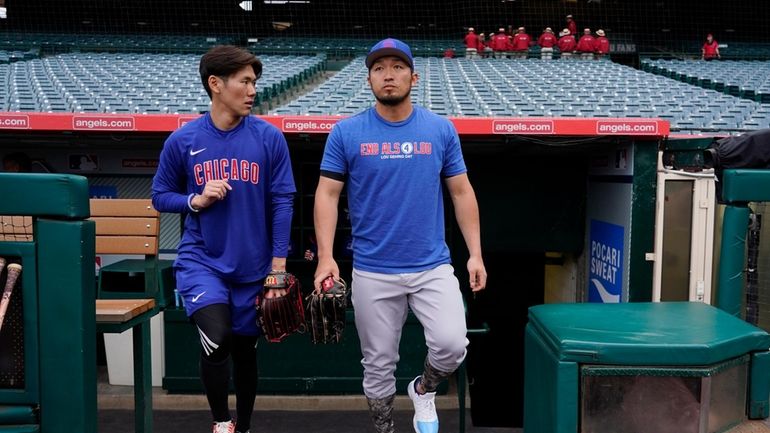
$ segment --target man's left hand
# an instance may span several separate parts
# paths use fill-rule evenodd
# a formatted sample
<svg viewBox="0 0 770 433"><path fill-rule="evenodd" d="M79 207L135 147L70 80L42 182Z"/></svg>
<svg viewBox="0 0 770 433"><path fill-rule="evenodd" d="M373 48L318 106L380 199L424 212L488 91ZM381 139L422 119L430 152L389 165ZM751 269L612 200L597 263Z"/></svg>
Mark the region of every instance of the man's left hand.
<svg viewBox="0 0 770 433"><path fill-rule="evenodd" d="M480 257L471 257L467 263L467 267L470 278L469 280L472 291L477 292L484 289L486 287L487 275L483 261Z"/></svg>

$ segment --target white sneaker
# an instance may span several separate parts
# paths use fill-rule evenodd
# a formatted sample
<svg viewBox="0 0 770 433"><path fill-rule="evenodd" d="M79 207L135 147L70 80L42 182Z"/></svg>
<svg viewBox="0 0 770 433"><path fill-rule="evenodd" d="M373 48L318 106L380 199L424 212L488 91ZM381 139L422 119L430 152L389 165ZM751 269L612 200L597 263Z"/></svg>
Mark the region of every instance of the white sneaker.
<svg viewBox="0 0 770 433"><path fill-rule="evenodd" d="M224 422L214 422L213 425L212 433L235 433L235 424L231 421L226 421Z"/></svg>
<svg viewBox="0 0 770 433"><path fill-rule="evenodd" d="M438 428L439 424L435 404L435 392L426 393L422 395L418 394L415 389L415 383L421 377L419 376L409 383L407 391L410 398L413 402L415 410L415 414L413 420L413 425L416 433L438 433Z"/></svg>

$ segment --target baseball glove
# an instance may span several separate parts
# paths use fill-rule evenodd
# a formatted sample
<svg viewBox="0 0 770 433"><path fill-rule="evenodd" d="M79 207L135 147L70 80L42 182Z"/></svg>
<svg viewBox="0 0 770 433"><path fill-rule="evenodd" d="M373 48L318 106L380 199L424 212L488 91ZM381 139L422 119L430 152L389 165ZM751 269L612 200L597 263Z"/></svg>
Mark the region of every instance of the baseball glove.
<svg viewBox="0 0 770 433"><path fill-rule="evenodd" d="M293 274L282 272L271 272L265 279L264 288L265 292L272 290L285 290L285 295L276 297L268 298L263 295L257 298L256 306L259 323L266 338L270 342L278 342L295 332L304 332L305 326L304 310L299 282Z"/></svg>
<svg viewBox="0 0 770 433"><path fill-rule="evenodd" d="M321 289L315 291L307 298L309 322L309 326L313 343L339 343L342 339L343 332L345 327L348 291L345 281L341 279L337 280L330 276L321 282Z"/></svg>

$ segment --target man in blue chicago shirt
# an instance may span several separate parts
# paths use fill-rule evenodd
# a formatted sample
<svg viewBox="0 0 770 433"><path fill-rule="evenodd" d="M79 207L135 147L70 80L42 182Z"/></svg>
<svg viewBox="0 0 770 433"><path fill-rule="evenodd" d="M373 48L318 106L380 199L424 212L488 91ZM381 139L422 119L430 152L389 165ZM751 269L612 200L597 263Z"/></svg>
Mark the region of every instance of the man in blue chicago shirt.
<svg viewBox="0 0 770 433"><path fill-rule="evenodd" d="M264 277L271 271L285 271L295 188L286 140L278 129L264 121L250 115L256 92L256 83L262 72L262 64L252 53L233 46L219 46L211 49L201 58L200 73L203 85L212 100L210 112L175 131L166 141L152 188L153 205L161 212L177 212L185 215L185 225L175 264L177 288L183 298L186 311L198 328L201 343L200 372L213 417L215 433L244 433L249 431L257 384L256 347L259 330L254 302L262 294ZM231 357L237 403L235 423L231 417L228 405L228 387ZM263 296L281 296L271 290Z"/></svg>
<svg viewBox="0 0 770 433"><path fill-rule="evenodd" d="M364 63L369 68L368 82L376 99L374 107L336 124L328 137L321 166L321 174L315 197L314 212L319 261L314 281L317 288L328 275L339 277L338 266L332 255L339 197L343 186L347 184L353 243L352 299L363 358L364 375L363 386L377 433L394 433L392 411L396 388L395 375L401 331L410 307L424 328L428 352L423 373L409 384L407 391L415 406L414 428L417 433L438 432L438 420L435 408L435 390L464 360L467 345L464 309L459 283L454 274L445 237L442 183L446 186L453 203L458 223L470 254L467 264L471 289L475 292L485 287L487 277L481 254L478 205L468 178L458 136L450 121L411 103L410 93L417 80L410 48L398 39L385 39L372 47Z"/></svg>

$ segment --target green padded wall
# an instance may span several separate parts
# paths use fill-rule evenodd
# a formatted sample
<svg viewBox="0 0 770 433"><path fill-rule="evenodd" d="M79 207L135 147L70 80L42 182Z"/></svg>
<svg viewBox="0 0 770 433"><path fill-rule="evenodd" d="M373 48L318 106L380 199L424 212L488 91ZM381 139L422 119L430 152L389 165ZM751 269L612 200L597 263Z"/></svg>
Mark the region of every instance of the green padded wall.
<svg viewBox="0 0 770 433"><path fill-rule="evenodd" d="M770 334L717 308L701 303L677 302L660 303L590 304L559 304L541 305L530 308L530 323L541 335L560 360L604 364L633 365L709 365L756 351L767 351L770 346Z"/></svg>
<svg viewBox="0 0 770 433"><path fill-rule="evenodd" d="M0 206L0 214L10 215L55 216L72 219L82 219L90 217L90 213L87 178L81 176L50 174L34 174L0 173L0 196L14 199ZM23 184L23 192L18 188Z"/></svg>
<svg viewBox="0 0 770 433"><path fill-rule="evenodd" d="M578 364L570 361L560 361L548 344L531 325L527 325L525 332L525 364L524 405L524 431L539 433L577 433L578 424L579 394L579 382Z"/></svg>
<svg viewBox="0 0 770 433"><path fill-rule="evenodd" d="M41 424L46 433L96 432L96 354L94 258L95 254L95 224L91 221L63 221L39 219L36 228L36 241L38 245L40 333Z"/></svg>

